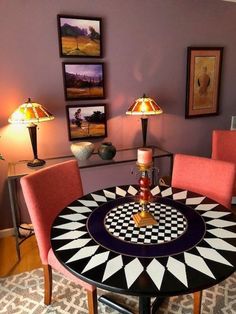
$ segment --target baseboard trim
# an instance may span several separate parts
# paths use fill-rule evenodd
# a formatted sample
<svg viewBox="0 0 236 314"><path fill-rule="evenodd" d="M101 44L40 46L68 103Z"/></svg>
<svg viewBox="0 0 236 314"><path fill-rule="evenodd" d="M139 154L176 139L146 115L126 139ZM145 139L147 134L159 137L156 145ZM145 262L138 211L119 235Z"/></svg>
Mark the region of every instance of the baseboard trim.
<svg viewBox="0 0 236 314"><path fill-rule="evenodd" d="M4 229L0 230L0 238L2 238L14 235L14 228L10 228L8 229Z"/></svg>

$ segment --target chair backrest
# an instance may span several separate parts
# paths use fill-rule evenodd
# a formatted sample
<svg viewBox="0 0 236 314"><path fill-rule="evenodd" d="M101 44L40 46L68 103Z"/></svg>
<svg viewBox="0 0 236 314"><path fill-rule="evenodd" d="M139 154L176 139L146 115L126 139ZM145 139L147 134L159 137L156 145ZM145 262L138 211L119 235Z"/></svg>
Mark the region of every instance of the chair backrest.
<svg viewBox="0 0 236 314"><path fill-rule="evenodd" d="M43 264L47 264L47 260L48 252L51 246L50 241L50 229L53 221L59 212L70 203L83 195L83 189L78 165L76 159L58 164L39 170L32 174L22 177L20 182L22 187L24 197L30 216L34 229L39 248L40 256Z"/></svg>
<svg viewBox="0 0 236 314"><path fill-rule="evenodd" d="M234 183L235 171L235 164L223 161L215 160L208 158L193 156L180 154L176 154L174 158L173 171L172 176L172 180L171 185L177 188L189 190L206 196L212 199L226 207L229 208L231 207L232 192Z"/></svg>
<svg viewBox="0 0 236 314"><path fill-rule="evenodd" d="M212 159L222 160L232 162L236 165L236 130L214 130L212 134ZM235 182L233 191L233 195L236 195L236 179Z"/></svg>

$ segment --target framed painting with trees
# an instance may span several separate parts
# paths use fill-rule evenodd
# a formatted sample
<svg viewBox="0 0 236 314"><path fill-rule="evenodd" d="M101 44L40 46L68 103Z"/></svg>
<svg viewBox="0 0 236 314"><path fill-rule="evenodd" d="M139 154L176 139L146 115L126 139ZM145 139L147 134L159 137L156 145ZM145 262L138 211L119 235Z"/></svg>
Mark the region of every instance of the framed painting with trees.
<svg viewBox="0 0 236 314"><path fill-rule="evenodd" d="M98 99L105 98L104 85L104 63L63 63L63 73L64 79L65 99L68 100L73 100L94 99Z"/></svg>
<svg viewBox="0 0 236 314"><path fill-rule="evenodd" d="M69 140L71 141L81 139L97 138L106 137L107 135L106 113L106 109L105 104L95 104L93 105L67 105L66 107L68 130Z"/></svg>
<svg viewBox="0 0 236 314"><path fill-rule="evenodd" d="M102 57L101 23L101 18L97 18L81 17L74 16L58 15L58 27L59 43L60 57L88 57L95 58Z"/></svg>

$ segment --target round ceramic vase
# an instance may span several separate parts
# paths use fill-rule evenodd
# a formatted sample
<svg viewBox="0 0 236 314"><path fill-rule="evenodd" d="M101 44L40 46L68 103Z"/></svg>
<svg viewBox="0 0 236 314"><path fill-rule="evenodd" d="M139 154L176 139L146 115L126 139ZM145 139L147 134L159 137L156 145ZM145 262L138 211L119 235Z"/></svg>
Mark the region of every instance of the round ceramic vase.
<svg viewBox="0 0 236 314"><path fill-rule="evenodd" d="M79 142L71 144L71 148L70 146L72 152L76 158L77 159L82 161L88 159L90 157L94 150L94 144L90 142Z"/></svg>
<svg viewBox="0 0 236 314"><path fill-rule="evenodd" d="M105 142L101 144L98 150L98 153L101 158L105 160L109 160L114 158L112 157L114 157L116 153L116 149L112 144L111 142Z"/></svg>

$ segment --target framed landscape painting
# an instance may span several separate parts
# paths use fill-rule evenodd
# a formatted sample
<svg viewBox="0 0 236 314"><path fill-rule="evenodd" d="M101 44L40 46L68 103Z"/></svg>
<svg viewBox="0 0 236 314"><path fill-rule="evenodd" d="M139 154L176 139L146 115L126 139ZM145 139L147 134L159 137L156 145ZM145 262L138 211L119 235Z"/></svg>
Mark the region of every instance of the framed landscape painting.
<svg viewBox="0 0 236 314"><path fill-rule="evenodd" d="M105 98L104 85L104 67L103 63L63 63L64 86L65 92L65 100L97 99Z"/></svg>
<svg viewBox="0 0 236 314"><path fill-rule="evenodd" d="M101 29L101 18L92 18L62 15L58 15L58 27L59 43L60 57L88 57L95 58L102 57L102 52Z"/></svg>
<svg viewBox="0 0 236 314"><path fill-rule="evenodd" d="M187 76L186 99L186 105L185 118L191 118L203 116L216 115L219 113L219 102L220 84L222 61L223 47L188 47L187 54Z"/></svg>
<svg viewBox="0 0 236 314"><path fill-rule="evenodd" d="M96 138L105 137L107 136L106 113L106 109L104 104L97 104L93 105L67 105L66 108L68 129L69 141L81 139Z"/></svg>

